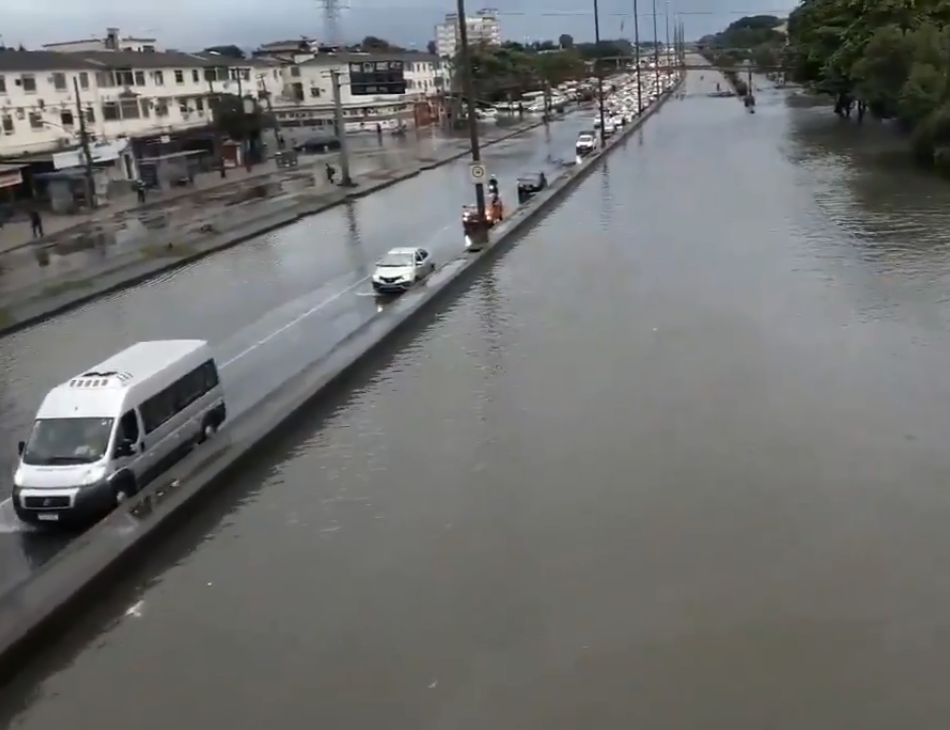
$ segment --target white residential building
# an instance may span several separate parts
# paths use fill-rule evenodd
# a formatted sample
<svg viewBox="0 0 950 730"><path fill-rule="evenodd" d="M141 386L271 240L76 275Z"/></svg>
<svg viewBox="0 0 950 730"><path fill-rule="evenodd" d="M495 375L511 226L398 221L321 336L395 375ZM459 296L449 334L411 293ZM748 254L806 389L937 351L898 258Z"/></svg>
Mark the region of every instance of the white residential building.
<svg viewBox="0 0 950 730"><path fill-rule="evenodd" d="M334 102L331 73L338 73L343 116L350 131L365 127L374 128L378 122L384 127L395 125L419 123L416 108L448 88L449 66L442 59L425 53L394 53L380 54L358 53L322 53L300 63L283 65L282 69L284 93L274 99L274 111L283 128L307 127L316 128L332 126L334 118ZM353 83L354 76L365 72L378 75L393 82L390 86ZM387 88L400 88L399 93L387 93Z"/></svg>
<svg viewBox="0 0 950 730"><path fill-rule="evenodd" d="M501 27L498 10L493 9L479 10L474 16L469 16L465 18L468 41L471 45L479 44L496 46L501 45ZM444 22L436 26L435 33L436 52L439 57L453 59L457 53L459 41L459 15L452 13L445 16Z"/></svg>
<svg viewBox="0 0 950 730"><path fill-rule="evenodd" d="M283 90L280 70L273 64L176 52L102 50L57 52L0 50L0 159L50 153L79 144L79 112L82 108L88 133L99 143L121 138L140 138L169 135L206 126L210 123L209 96L219 94L239 94L246 97L278 96Z"/></svg>
<svg viewBox="0 0 950 730"><path fill-rule="evenodd" d="M111 27L106 29L106 35L102 38L96 37L82 40L58 42L43 45L42 49L47 51L64 52L115 51L152 52L157 50L157 38L120 37L119 28Z"/></svg>

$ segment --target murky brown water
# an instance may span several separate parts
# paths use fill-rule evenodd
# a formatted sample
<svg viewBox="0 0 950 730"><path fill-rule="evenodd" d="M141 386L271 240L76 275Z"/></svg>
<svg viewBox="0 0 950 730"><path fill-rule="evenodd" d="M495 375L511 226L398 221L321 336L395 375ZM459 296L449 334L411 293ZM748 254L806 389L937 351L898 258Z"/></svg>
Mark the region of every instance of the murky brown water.
<svg viewBox="0 0 950 730"><path fill-rule="evenodd" d="M129 588L95 639L77 634L40 684L11 688L8 704L22 704L15 727L51 729L91 716L101 730L219 727L241 730L273 726L429 730L632 728L753 730L943 728L950 722L950 697L942 686L950 666L950 528L950 412L948 306L950 186L896 166L871 151L890 142L870 129L859 138L817 110L787 109L782 96L763 92L756 115L746 115L735 101L694 96L671 104L552 215L330 415L234 489L232 502L196 524Z"/></svg>

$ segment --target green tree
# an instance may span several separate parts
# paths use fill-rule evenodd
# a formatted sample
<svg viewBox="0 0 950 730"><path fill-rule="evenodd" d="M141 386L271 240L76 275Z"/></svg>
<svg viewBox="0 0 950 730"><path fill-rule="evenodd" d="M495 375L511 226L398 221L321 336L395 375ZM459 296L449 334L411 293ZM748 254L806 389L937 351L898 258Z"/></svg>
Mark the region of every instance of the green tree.
<svg viewBox="0 0 950 730"><path fill-rule="evenodd" d="M545 81L554 86L570 79L581 78L587 74L586 64L575 51L548 50L537 52L509 43L500 47L481 45L470 47L469 54L473 79L479 99L493 101L516 98L527 91L538 90ZM461 69L461 58L456 58L453 63L455 68Z"/></svg>
<svg viewBox="0 0 950 730"><path fill-rule="evenodd" d="M559 46L563 49L572 49L574 46L574 40L572 36L568 34L561 34L559 37Z"/></svg>

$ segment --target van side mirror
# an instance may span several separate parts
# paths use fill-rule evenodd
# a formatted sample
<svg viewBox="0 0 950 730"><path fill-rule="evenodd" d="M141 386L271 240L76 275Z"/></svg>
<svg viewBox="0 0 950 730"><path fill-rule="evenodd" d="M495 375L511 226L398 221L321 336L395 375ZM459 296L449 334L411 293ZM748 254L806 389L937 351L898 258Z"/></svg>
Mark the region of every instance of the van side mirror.
<svg viewBox="0 0 950 730"><path fill-rule="evenodd" d="M127 440L116 442L114 449L114 456L118 458L131 457L135 452L135 446L134 442Z"/></svg>
<svg viewBox="0 0 950 730"><path fill-rule="evenodd" d="M25 441L21 440L18 443L18 455L22 456L23 453L25 449L26 443Z"/></svg>

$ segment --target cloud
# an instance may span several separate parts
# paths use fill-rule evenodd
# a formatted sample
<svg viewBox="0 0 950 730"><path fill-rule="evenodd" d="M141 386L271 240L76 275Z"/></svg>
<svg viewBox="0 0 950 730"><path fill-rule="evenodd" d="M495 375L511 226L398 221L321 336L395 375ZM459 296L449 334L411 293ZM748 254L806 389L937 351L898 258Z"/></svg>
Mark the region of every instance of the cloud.
<svg viewBox="0 0 950 730"><path fill-rule="evenodd" d="M107 26L119 27L123 34L155 36L164 47L195 49L221 43L234 43L251 47L265 41L304 36L325 38L321 11L315 0L204 0L200 2L141 0L132 4L118 4L111 0L3 0L3 41L9 45L22 44L34 48L46 43L102 35ZM371 34L423 49L433 35L433 29L446 13L456 9L452 3L409 0L410 5L396 5L386 0L343 0L341 30L349 41ZM503 35L510 40L542 40L569 33L579 40L594 39L593 2L584 0L499 0L491 5L500 9ZM723 29L728 23L744 15L763 14L786 15L795 3L784 0L685 0L668 3L657 0L659 37L665 39L665 11L680 13L686 25L687 37L694 38ZM632 0L599 0L601 36L607 38L620 36L633 37ZM653 39L653 0L638 0L641 38ZM470 13L480 5L467 4Z"/></svg>

